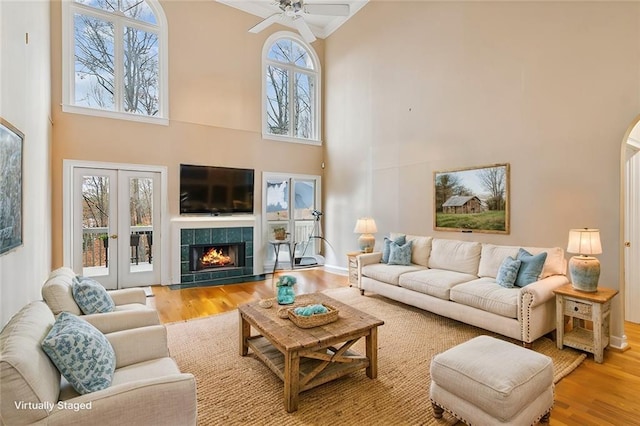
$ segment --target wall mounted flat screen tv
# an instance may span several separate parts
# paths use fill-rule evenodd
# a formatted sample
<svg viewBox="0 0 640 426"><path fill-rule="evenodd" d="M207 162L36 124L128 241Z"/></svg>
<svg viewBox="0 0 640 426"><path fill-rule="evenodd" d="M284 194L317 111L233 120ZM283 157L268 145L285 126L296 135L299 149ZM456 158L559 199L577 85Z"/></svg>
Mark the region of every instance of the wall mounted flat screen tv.
<svg viewBox="0 0 640 426"><path fill-rule="evenodd" d="M254 209L254 170L235 168L180 164L180 214L207 214L211 215L232 214L252 214Z"/></svg>

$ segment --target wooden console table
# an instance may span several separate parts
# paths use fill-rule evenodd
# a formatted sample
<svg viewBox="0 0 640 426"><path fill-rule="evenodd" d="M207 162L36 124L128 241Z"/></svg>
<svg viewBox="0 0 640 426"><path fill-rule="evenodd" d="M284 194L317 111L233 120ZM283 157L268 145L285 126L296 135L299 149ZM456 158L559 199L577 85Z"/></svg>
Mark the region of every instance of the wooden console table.
<svg viewBox="0 0 640 426"><path fill-rule="evenodd" d="M595 362L602 363L604 350L609 344L610 303L612 298L619 292L614 289L601 287L595 292L585 292L574 289L570 283L555 290L556 298L556 322L557 348L562 349L564 345L593 353ZM564 316L572 318L572 329L565 333ZM591 321L593 325L591 330L586 327L584 321Z"/></svg>

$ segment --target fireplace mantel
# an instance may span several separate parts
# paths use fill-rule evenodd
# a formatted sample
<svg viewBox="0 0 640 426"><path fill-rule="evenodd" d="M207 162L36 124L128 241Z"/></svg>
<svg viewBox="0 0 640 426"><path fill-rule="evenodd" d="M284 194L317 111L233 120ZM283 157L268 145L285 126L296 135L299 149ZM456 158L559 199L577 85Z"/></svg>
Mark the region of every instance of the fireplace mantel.
<svg viewBox="0 0 640 426"><path fill-rule="evenodd" d="M171 218L171 239L172 243L171 252L171 284L181 284L181 233L182 229L233 228L253 228L253 246L254 274L259 274L263 273L261 236L259 227L260 221L258 215L231 215L227 216L182 216Z"/></svg>

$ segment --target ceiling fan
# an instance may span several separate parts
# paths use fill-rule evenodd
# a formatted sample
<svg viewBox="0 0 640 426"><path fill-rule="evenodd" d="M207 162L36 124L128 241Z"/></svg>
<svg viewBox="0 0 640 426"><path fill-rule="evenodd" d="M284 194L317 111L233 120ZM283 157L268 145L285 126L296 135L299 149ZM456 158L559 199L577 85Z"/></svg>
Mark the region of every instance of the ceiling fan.
<svg viewBox="0 0 640 426"><path fill-rule="evenodd" d="M276 0L273 5L279 7L281 11L268 17L253 27L248 30L252 33L258 33L276 22L280 19L290 19L305 40L310 43L317 39L304 19L305 15L345 16L349 16L349 4L307 4L300 0Z"/></svg>

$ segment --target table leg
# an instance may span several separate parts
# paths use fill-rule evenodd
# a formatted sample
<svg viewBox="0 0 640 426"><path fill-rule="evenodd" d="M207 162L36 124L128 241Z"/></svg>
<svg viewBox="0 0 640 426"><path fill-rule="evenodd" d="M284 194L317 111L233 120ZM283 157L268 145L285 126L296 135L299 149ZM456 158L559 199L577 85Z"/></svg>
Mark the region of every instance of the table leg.
<svg viewBox="0 0 640 426"><path fill-rule="evenodd" d="M274 252L275 254L275 258L273 271L274 275L278 264L278 260L280 247L280 244L273 244Z"/></svg>
<svg viewBox="0 0 640 426"><path fill-rule="evenodd" d="M558 349L563 349L564 329L564 297L557 295L556 298L556 344Z"/></svg>
<svg viewBox="0 0 640 426"><path fill-rule="evenodd" d="M241 356L246 356L248 353L247 339L250 337L250 331L251 327L249 323L246 321L241 313L239 313L239 351Z"/></svg>
<svg viewBox="0 0 640 426"><path fill-rule="evenodd" d="M369 333L366 337L366 356L369 361L369 365L366 369L366 373L369 378L373 379L377 378L377 327L372 327Z"/></svg>
<svg viewBox="0 0 640 426"><path fill-rule="evenodd" d="M287 412L292 412L298 410L299 394L299 378L300 374L299 367L299 356L297 352L287 352L285 355L284 378L284 404Z"/></svg>
<svg viewBox="0 0 640 426"><path fill-rule="evenodd" d="M604 358L603 326L602 309L602 304L598 303L594 303L592 308L593 310L592 314L593 316L593 347L594 359L596 363L602 363Z"/></svg>

